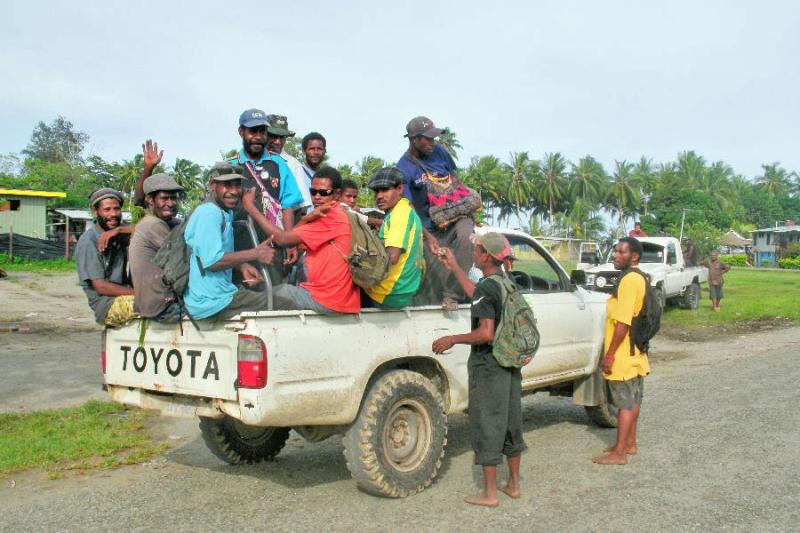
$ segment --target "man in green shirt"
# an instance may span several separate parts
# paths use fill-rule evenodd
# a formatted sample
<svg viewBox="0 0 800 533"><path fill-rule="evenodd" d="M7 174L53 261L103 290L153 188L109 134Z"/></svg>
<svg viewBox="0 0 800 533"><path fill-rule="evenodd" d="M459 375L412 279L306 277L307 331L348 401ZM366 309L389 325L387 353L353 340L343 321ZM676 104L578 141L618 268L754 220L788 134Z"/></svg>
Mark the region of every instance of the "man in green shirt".
<svg viewBox="0 0 800 533"><path fill-rule="evenodd" d="M374 192L377 207L387 213L379 232L390 258L391 264L388 276L378 285L365 290L370 299L379 307L390 308L401 308L410 305L419 287L424 266L422 247L423 226L420 219L403 193L403 174L398 168L389 167L378 170L371 178L368 187Z"/></svg>

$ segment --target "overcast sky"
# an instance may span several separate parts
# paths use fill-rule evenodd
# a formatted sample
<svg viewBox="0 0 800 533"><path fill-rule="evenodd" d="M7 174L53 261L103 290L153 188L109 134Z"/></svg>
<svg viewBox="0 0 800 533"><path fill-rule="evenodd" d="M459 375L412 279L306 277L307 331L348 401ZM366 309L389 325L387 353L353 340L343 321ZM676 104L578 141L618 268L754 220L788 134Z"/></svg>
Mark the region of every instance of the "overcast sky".
<svg viewBox="0 0 800 533"><path fill-rule="evenodd" d="M4 3L0 27L0 154L23 150L36 123L63 115L92 137L91 151L109 160L130 159L147 137L159 140L168 164L182 156L207 166L219 158L220 151L239 146L238 115L248 106L288 115L290 127L300 134L315 130L326 135L332 163L352 163L368 153L395 161L405 149L404 126L411 117L421 113L454 130L463 144L462 165L474 155L494 154L507 160L510 151L527 151L537 159L546 151L560 151L573 162L587 153L599 158L611 171L614 159L636 160L644 154L658 162L674 159L679 150L694 149L711 161L721 159L749 178L760 173L762 163L779 161L791 170L800 170L800 3L791 1L553 2L436 2L324 1L288 2L45 2L12 0Z"/></svg>

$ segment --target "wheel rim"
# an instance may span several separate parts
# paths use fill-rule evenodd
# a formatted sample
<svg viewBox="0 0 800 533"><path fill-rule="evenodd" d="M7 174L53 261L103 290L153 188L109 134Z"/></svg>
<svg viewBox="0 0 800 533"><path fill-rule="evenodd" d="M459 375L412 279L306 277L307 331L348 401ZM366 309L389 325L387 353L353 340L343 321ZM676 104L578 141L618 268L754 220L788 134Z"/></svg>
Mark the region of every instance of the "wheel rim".
<svg viewBox="0 0 800 533"><path fill-rule="evenodd" d="M423 404L413 399L404 399L394 404L387 415L382 434L383 451L386 462L399 471L404 472L414 471L423 463L431 445L432 431L432 422L428 413Z"/></svg>
<svg viewBox="0 0 800 533"><path fill-rule="evenodd" d="M275 428L270 427L268 428L252 426L248 426L243 424L237 420L230 420L226 424L239 440L251 446L257 446L267 441L275 433Z"/></svg>

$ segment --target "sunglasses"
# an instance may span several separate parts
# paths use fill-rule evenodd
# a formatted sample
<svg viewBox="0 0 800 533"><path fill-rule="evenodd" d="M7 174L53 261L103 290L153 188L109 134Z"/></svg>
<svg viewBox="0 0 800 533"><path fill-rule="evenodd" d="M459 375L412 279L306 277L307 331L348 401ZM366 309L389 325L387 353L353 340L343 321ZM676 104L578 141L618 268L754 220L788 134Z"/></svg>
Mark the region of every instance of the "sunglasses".
<svg viewBox="0 0 800 533"><path fill-rule="evenodd" d="M310 195L313 196L319 195L320 196L325 197L329 196L333 194L333 190L320 189L310 188L309 191L310 191Z"/></svg>

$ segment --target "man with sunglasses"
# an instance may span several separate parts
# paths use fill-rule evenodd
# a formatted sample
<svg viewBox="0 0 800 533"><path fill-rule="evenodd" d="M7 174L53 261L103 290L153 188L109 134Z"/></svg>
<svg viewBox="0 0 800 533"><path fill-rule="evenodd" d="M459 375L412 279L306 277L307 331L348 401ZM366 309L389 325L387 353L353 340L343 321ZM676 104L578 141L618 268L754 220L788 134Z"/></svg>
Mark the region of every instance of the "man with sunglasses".
<svg viewBox="0 0 800 533"><path fill-rule="evenodd" d="M271 236L276 244L287 246L300 246L305 249L306 273L308 281L296 286L285 284L277 286L274 291L274 308L279 309L307 309L326 314L335 313L358 313L360 309L360 293L352 278L345 256L349 253L351 236L349 218L339 203L342 180L340 173L331 167L323 167L315 173L311 183L310 192L315 210L300 221L297 226L289 230L279 228L264 217L254 204L255 192L251 190L245 193L243 203L246 210L265 233Z"/></svg>
<svg viewBox="0 0 800 533"><path fill-rule="evenodd" d="M266 113L258 109L248 109L240 115L238 132L242 140L242 147L236 155L228 159L229 163L245 168L242 185L244 190L253 188L257 191L256 202L259 211L274 224L285 229L291 229L294 225L294 209L304 204L304 199L294 175L282 157L271 155L267 148L268 136L268 122ZM276 254L276 260L267 267L273 284L280 284L285 276L284 267L295 263L299 257L296 247L289 247ZM246 231L237 227L235 234L235 249L240 250L253 246ZM237 208L235 220L246 220L246 212ZM266 237L257 229L260 242Z"/></svg>

